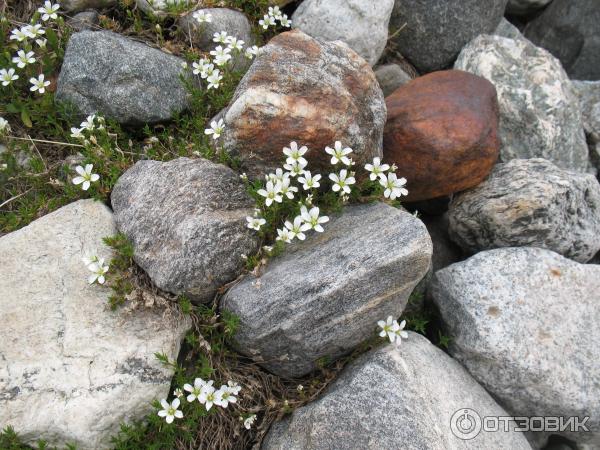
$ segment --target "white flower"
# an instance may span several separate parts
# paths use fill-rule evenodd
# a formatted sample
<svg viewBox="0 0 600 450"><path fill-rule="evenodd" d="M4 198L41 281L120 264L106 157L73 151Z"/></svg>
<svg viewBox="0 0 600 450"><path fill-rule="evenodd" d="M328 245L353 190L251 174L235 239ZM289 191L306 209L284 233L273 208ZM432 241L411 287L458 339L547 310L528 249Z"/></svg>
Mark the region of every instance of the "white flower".
<svg viewBox="0 0 600 450"><path fill-rule="evenodd" d="M217 89L220 85L221 80L222 82L223 77L218 69L215 69L207 78L208 86L208 90L212 88Z"/></svg>
<svg viewBox="0 0 600 450"><path fill-rule="evenodd" d="M283 172L282 168L277 168L275 172L276 173L270 173L267 175L265 175L266 181L271 181L275 183L278 182L283 182L284 179L289 178L290 174L287 172Z"/></svg>
<svg viewBox="0 0 600 450"><path fill-rule="evenodd" d="M81 128L86 130L93 131L95 128L94 120L95 120L97 115L93 114L88 116L87 117L80 125Z"/></svg>
<svg viewBox="0 0 600 450"><path fill-rule="evenodd" d="M204 404L207 411L209 411L215 402L216 398L216 394L215 389L212 385L213 381L211 380L202 387L200 395L198 398L200 403Z"/></svg>
<svg viewBox="0 0 600 450"><path fill-rule="evenodd" d="M227 63L232 57L230 54L231 50L230 48L223 48L222 46L218 46L213 50L209 53L214 57L214 62L217 66L221 66Z"/></svg>
<svg viewBox="0 0 600 450"><path fill-rule="evenodd" d="M229 37L228 33L226 31L222 31L220 32L215 32L213 36L213 42L218 43L227 44Z"/></svg>
<svg viewBox="0 0 600 450"><path fill-rule="evenodd" d="M83 129L74 127L72 127L71 130L71 134L70 136L74 138L83 140L85 137L82 133Z"/></svg>
<svg viewBox="0 0 600 450"><path fill-rule="evenodd" d="M19 42L23 42L23 41L28 39L27 27L24 27L20 29L13 29L10 36L10 40L16 40Z"/></svg>
<svg viewBox="0 0 600 450"><path fill-rule="evenodd" d="M228 382L228 386L230 390L233 394L237 396L241 390L241 386L237 383L230 380Z"/></svg>
<svg viewBox="0 0 600 450"><path fill-rule="evenodd" d="M263 19L259 20L259 24L265 30L269 28L269 26L274 26L276 25L275 18L267 14L266 16L265 14Z"/></svg>
<svg viewBox="0 0 600 450"><path fill-rule="evenodd" d="M241 174L240 173L240 178L245 181L249 180L248 179L248 177L246 173L245 172Z"/></svg>
<svg viewBox="0 0 600 450"><path fill-rule="evenodd" d="M30 38L35 38L41 35L45 34L45 30L43 29L41 24L38 24L34 25L28 25L24 31Z"/></svg>
<svg viewBox="0 0 600 450"><path fill-rule="evenodd" d="M239 51L241 52L245 43L243 40L240 40L234 37L230 36L228 39L227 43L229 48L233 50Z"/></svg>
<svg viewBox="0 0 600 450"><path fill-rule="evenodd" d="M209 77L213 74L215 70L214 68L214 64L207 62L200 73L200 75L202 79L206 79Z"/></svg>
<svg viewBox="0 0 600 450"><path fill-rule="evenodd" d="M41 18L43 21L47 21L50 19L57 19L57 12L61 6L58 4L52 4L50 0L46 0L43 7L38 8L38 12L42 14Z"/></svg>
<svg viewBox="0 0 600 450"><path fill-rule="evenodd" d="M243 422L243 425L246 429L250 430L256 419L256 414L252 414L246 418Z"/></svg>
<svg viewBox="0 0 600 450"><path fill-rule="evenodd" d="M86 266L92 273L88 278L88 283L92 285L95 281L99 284L105 284L105 275L109 269L109 265L104 263L104 259L101 258L94 262Z"/></svg>
<svg viewBox="0 0 600 450"><path fill-rule="evenodd" d="M272 181L268 181L266 185L266 189L260 189L257 193L265 198L265 204L268 208L274 202L281 203L283 199L281 195L281 188L282 184L279 182L273 183Z"/></svg>
<svg viewBox="0 0 600 450"><path fill-rule="evenodd" d="M237 398L235 394L231 388L227 385L222 385L219 390L215 394L215 399L214 403L219 406L226 408L229 403L237 403Z"/></svg>
<svg viewBox="0 0 600 450"><path fill-rule="evenodd" d="M332 189L335 192L339 192L347 194L351 193L350 185L355 184L355 178L351 176L349 177L346 169L342 169L338 175L334 173L329 175L329 179L334 182Z"/></svg>
<svg viewBox="0 0 600 450"><path fill-rule="evenodd" d="M312 229L318 232L324 232L324 228L320 225L329 221L329 217L325 216L318 217L320 212L318 207L314 207L309 210L308 211L306 206L301 206L301 216L303 221L305 222L301 229L305 231Z"/></svg>
<svg viewBox="0 0 600 450"><path fill-rule="evenodd" d="M320 187L319 179L320 180L322 175L316 174L313 178L310 171L304 171L303 176L298 178L298 182L303 184L303 189L308 190Z"/></svg>
<svg viewBox="0 0 600 450"><path fill-rule="evenodd" d="M158 416L165 418L167 424L171 424L175 418L183 418L183 412L178 409L180 405L180 398L176 398L169 404L166 399L162 399L160 403L163 409L158 411Z"/></svg>
<svg viewBox="0 0 600 450"><path fill-rule="evenodd" d="M8 86L11 82L16 80L19 79L19 76L15 74L15 69L10 67L7 71L7 69L0 69L0 80L2 81L2 85L4 86Z"/></svg>
<svg viewBox="0 0 600 450"><path fill-rule="evenodd" d="M100 260L99 259L96 255L91 255L93 256L86 256L82 257L82 260L86 267L89 267L91 264L96 263Z"/></svg>
<svg viewBox="0 0 600 450"><path fill-rule="evenodd" d="M257 46L255 45L246 49L245 56L249 59L251 59L256 56L261 52L261 49Z"/></svg>
<svg viewBox="0 0 600 450"><path fill-rule="evenodd" d="M203 387L207 384L204 380L200 378L195 378L193 386L189 384L184 384L184 390L190 393L186 399L190 403L197 399L200 401L200 397Z"/></svg>
<svg viewBox="0 0 600 450"><path fill-rule="evenodd" d="M332 165L338 164L340 162L348 166L350 166L352 162L347 156L348 154L352 153L352 149L348 147L344 148L343 147L340 141L336 141L333 149L329 147L325 148L326 153L332 155L331 162Z"/></svg>
<svg viewBox="0 0 600 450"><path fill-rule="evenodd" d="M391 343L394 343L398 337L398 331L401 331L401 328L397 321L392 316L388 316L386 321L381 320L377 322L378 325L381 329L379 336L381 337L385 337L387 336Z"/></svg>
<svg viewBox="0 0 600 450"><path fill-rule="evenodd" d="M176 388L173 393L176 398L180 398L184 395L182 390L180 388Z"/></svg>
<svg viewBox="0 0 600 450"><path fill-rule="evenodd" d="M29 88L33 92L37 91L41 94L45 93L45 88L50 85L50 81L45 81L44 78L44 74L40 74L37 79L33 77L28 81L33 85Z"/></svg>
<svg viewBox="0 0 600 450"><path fill-rule="evenodd" d="M387 177L383 174L380 179L380 183L385 189L384 193L384 197L393 200L403 195L408 195L408 190L403 187L407 181L405 178L398 179L395 173L388 173Z"/></svg>
<svg viewBox="0 0 600 450"><path fill-rule="evenodd" d="M298 149L298 145L295 141L290 143L290 147L283 147L283 153L287 156L286 161L287 164L293 164L297 162L305 166L309 163L307 161L303 156L308 150L306 146L299 147Z"/></svg>
<svg viewBox="0 0 600 450"><path fill-rule="evenodd" d="M303 220L301 216L297 216L292 224L289 220L285 222L285 226L289 231L291 238L297 238L303 241L306 237L302 230Z"/></svg>
<svg viewBox="0 0 600 450"><path fill-rule="evenodd" d="M43 49L47 48L46 47L47 41L47 39L43 38L41 39L36 39L35 41L38 46Z"/></svg>
<svg viewBox="0 0 600 450"><path fill-rule="evenodd" d="M2 117L0 117L0 135L10 132L10 126L7 120Z"/></svg>
<svg viewBox="0 0 600 450"><path fill-rule="evenodd" d="M289 171L290 176L294 177L300 175L304 174L304 169L307 165L306 161L302 157L303 161L297 161L291 164L286 163L283 167L287 170Z"/></svg>
<svg viewBox="0 0 600 450"><path fill-rule="evenodd" d="M19 50L16 56L12 58L12 62L16 64L20 68L24 68L27 64L32 64L36 61L34 57L34 52L32 51L27 52L27 53L23 50Z"/></svg>
<svg viewBox="0 0 600 450"><path fill-rule="evenodd" d="M266 224L266 220L260 217L252 217L248 216L246 217L247 223L248 221L247 227L254 230L259 231L261 227L265 224Z"/></svg>
<svg viewBox="0 0 600 450"><path fill-rule="evenodd" d="M282 228L284 229L277 229L278 237L275 239L282 241L286 243L291 243L291 241L293 237L289 230L286 228Z"/></svg>
<svg viewBox="0 0 600 450"><path fill-rule="evenodd" d="M280 21L281 26L288 28L290 28L292 24L292 21L288 19L288 16L284 14L281 16Z"/></svg>
<svg viewBox="0 0 600 450"><path fill-rule="evenodd" d="M193 74L197 75L203 73L203 72L207 74L201 78L205 78L210 74L206 73L206 70L211 65L208 59L204 58L202 58L197 62L193 62L192 64L193 70ZM214 67L214 66L210 68L210 70L211 74Z"/></svg>
<svg viewBox="0 0 600 450"><path fill-rule="evenodd" d="M294 192L298 192L298 188L294 186L290 186L290 181L291 181L289 177L286 177L281 183L281 194L289 199L293 199L294 197Z"/></svg>
<svg viewBox="0 0 600 450"><path fill-rule="evenodd" d="M375 157L373 160L373 164L366 164L365 169L370 172L370 180L374 181L391 168L388 164L381 164L381 161L379 157Z"/></svg>
<svg viewBox="0 0 600 450"><path fill-rule="evenodd" d="M404 329L406 325L406 321L404 319L399 325L395 332L396 334L396 339L395 341L396 345L400 345L402 340L402 339L406 339L408 338L408 334Z"/></svg>
<svg viewBox="0 0 600 450"><path fill-rule="evenodd" d="M8 168L8 164L4 163L2 164L0 164L0 170L2 170L2 171L7 169Z"/></svg>
<svg viewBox="0 0 600 450"><path fill-rule="evenodd" d="M213 22L212 21L212 16L211 14L201 10L200 10L193 13L193 17L197 22L201 24L206 22L207 23Z"/></svg>
<svg viewBox="0 0 600 450"><path fill-rule="evenodd" d="M84 169L82 166L78 165L75 169L80 176L73 178L72 183L76 185L82 184L82 190L87 191L89 188L91 183L99 180L100 176L92 173L93 168L93 164L87 164Z"/></svg>
<svg viewBox="0 0 600 450"><path fill-rule="evenodd" d="M282 13L279 7L277 6L273 6L275 7L269 7L268 10L268 15L272 17L277 20L281 19L282 15Z"/></svg>
<svg viewBox="0 0 600 450"><path fill-rule="evenodd" d="M218 121L212 121L210 125L210 127L211 128L205 129L205 134L208 135L212 135L213 139L215 140L219 138L221 136L225 129L225 125L223 119L221 119L217 122Z"/></svg>

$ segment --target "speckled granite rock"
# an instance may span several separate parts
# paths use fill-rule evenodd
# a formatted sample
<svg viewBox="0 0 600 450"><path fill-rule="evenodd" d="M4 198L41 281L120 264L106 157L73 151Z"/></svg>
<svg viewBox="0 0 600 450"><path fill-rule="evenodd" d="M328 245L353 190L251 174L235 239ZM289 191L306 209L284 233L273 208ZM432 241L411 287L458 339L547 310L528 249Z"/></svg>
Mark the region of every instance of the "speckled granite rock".
<svg viewBox="0 0 600 450"><path fill-rule="evenodd" d="M503 161L518 158L545 158L562 168L585 171L589 168L588 152L578 104L571 82L561 66L560 62L546 51L523 39L515 40L498 36L483 35L476 38L463 48L455 64L455 68L473 73L486 78L494 84L498 93L498 99L500 107L500 137L502 141L500 156Z"/></svg>
<svg viewBox="0 0 600 450"><path fill-rule="evenodd" d="M3 427L11 425L25 442L34 444L40 439L47 440L50 446L62 448L68 443L73 443L81 450L109 449L110 438L119 431L121 422L140 420L153 411L151 401L168 395L173 371L161 365L154 356L154 352L164 352L171 360L177 357L183 336L191 324L188 320L171 311L155 308L110 311L108 307L109 288L86 283L89 273L81 258L93 254L110 259L111 251L103 245L102 238L117 233L111 212L104 204L90 200L80 200L45 216L25 227L0 238L0 389L0 423Z"/></svg>
<svg viewBox="0 0 600 450"><path fill-rule="evenodd" d="M184 294L193 301L204 302L212 300L216 290L240 275L246 265L241 256L253 254L259 247L259 235L247 227L246 217L253 214L254 203L248 194L238 175L228 167L202 159L179 158L168 162L150 161L140 161L121 176L114 188L111 198L118 229L126 234L133 244L135 261L144 269L159 288L177 294Z"/></svg>
<svg viewBox="0 0 600 450"><path fill-rule="evenodd" d="M449 450L466 450L497 449L527 450L531 448L522 433L513 432L481 433L471 440L462 440L452 435L450 423L455 412L467 407L475 410L482 416L507 416L505 412L462 366L419 334L409 332L409 337L399 348L389 345L365 354L346 368L320 398L294 411L292 415L272 426L262 445L261 450L354 450L358 449Z"/></svg>
<svg viewBox="0 0 600 450"><path fill-rule="evenodd" d="M315 369L320 358L331 361L348 352L373 334L377 321L390 315L399 318L413 289L429 269L432 249L431 240L423 223L408 213L380 203L345 208L343 213L326 224L324 233L308 236L306 241L288 247L283 255L270 261L263 274L259 276L250 275L230 289L222 300L221 308L230 311L241 319L233 343L240 352L253 358L270 371L286 377L300 377Z"/></svg>
<svg viewBox="0 0 600 450"><path fill-rule="evenodd" d="M436 272L430 290L451 338L450 353L514 416L590 416L586 425L592 432L558 433L580 444L587 444L594 448L600 446L600 418L597 413L600 409L600 349L597 344L600 337L600 266L576 263L548 250L536 248L506 248L481 252L465 261Z"/></svg>
<svg viewBox="0 0 600 450"><path fill-rule="evenodd" d="M455 196L449 206L450 236L465 250L472 253L499 247L519 247L528 246L546 248L580 262L588 262L600 249L600 185L593 175L563 170L544 159L516 160L496 165L489 177L478 186Z"/></svg>

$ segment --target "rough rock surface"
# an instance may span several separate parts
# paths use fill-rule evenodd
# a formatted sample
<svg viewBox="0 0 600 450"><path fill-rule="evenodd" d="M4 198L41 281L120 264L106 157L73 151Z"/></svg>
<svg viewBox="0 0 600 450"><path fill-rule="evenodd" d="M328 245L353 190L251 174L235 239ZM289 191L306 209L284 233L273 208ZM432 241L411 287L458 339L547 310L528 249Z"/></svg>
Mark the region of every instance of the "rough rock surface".
<svg viewBox="0 0 600 450"><path fill-rule="evenodd" d="M183 60L143 44L109 31L98 31L94 32L86 30L72 35L68 44L58 81L56 100L71 103L84 115L98 113L126 124L154 123L170 119L173 113L181 111L187 107L188 94L180 78Z"/></svg>
<svg viewBox="0 0 600 450"><path fill-rule="evenodd" d="M590 416L587 426L593 432L561 433L579 444L589 443L593 449L600 445L600 418L597 413L600 409L600 349L597 344L600 337L600 330L597 325L600 321L600 266L576 263L548 250L536 248L507 248L481 252L467 260L437 272L434 276L431 292L451 338L450 353L514 416Z"/></svg>
<svg viewBox="0 0 600 450"><path fill-rule="evenodd" d="M516 160L496 165L488 179L475 188L455 196L450 205L449 213L451 238L470 253L501 247L522 247L526 246L546 248L562 255L580 262L588 262L600 249L600 185L593 175L563 170L544 159Z"/></svg>
<svg viewBox="0 0 600 450"><path fill-rule="evenodd" d="M517 27L504 18L502 18L498 26L493 34L495 35L504 37L516 40L522 39L526 39L522 34Z"/></svg>
<svg viewBox="0 0 600 450"><path fill-rule="evenodd" d="M526 40L515 40L498 36L482 35L470 42L461 52L456 62L455 67L481 76L491 81L496 87L500 109L500 136L502 143L500 155L503 161L518 158L542 158L550 160L562 168L584 171L588 168L588 152L581 120L581 115L572 84L561 66L560 62L546 51L535 46Z"/></svg>
<svg viewBox="0 0 600 450"><path fill-rule="evenodd" d="M477 185L488 175L497 159L500 145L497 134L498 124L498 105L494 86L484 78L460 71L442 71L420 77L401 87L386 99L388 114L384 135L384 160L398 165L398 172L408 179L408 195L404 201L425 200L443 196Z"/></svg>
<svg viewBox="0 0 600 450"><path fill-rule="evenodd" d="M251 254L258 249L259 239L258 234L247 228L246 216L252 215L254 204L236 173L225 166L202 159L179 158L170 162L148 161L139 161L119 179L112 193L112 203L118 228L127 235L133 244L135 261L144 269L159 288L177 294L185 294L192 300L199 302L211 301L218 288L235 279L242 271L245 264L242 254Z"/></svg>
<svg viewBox="0 0 600 450"><path fill-rule="evenodd" d="M509 0L506 8L506 12L510 14L519 15L527 15L537 11L549 4L553 0Z"/></svg>
<svg viewBox="0 0 600 450"><path fill-rule="evenodd" d="M298 30L280 34L269 42L241 81L228 108L218 116L224 118L226 128L221 138L224 148L234 156L239 157L245 170L251 175L261 175L281 165L282 149L292 141L297 141L310 149L306 155L311 167L316 170L330 167L330 161L323 149L337 141L354 149L353 157L357 164L364 164L375 156L381 156L383 129L386 118L386 108L382 92L370 67L363 59L341 42L323 42L312 38Z"/></svg>
<svg viewBox="0 0 600 450"><path fill-rule="evenodd" d="M104 8L111 7L117 4L117 0L61 0L60 3L61 10L71 13L81 11L88 9L99 9Z"/></svg>
<svg viewBox="0 0 600 450"><path fill-rule="evenodd" d="M573 84L578 95L582 113L583 121L590 153L590 160L594 168L600 173L600 81L574 81Z"/></svg>
<svg viewBox="0 0 600 450"><path fill-rule="evenodd" d="M559 59L569 76L574 79L587 80L600 80L600 5L597 0L554 0L542 13L528 24L525 30L525 36L536 44L548 50Z"/></svg>
<svg viewBox="0 0 600 450"><path fill-rule="evenodd" d="M394 35L393 41L397 46L398 51L412 63L420 72L424 73L447 68L451 65L462 48L472 39L480 34L493 32L503 16L507 0L396 0L390 23L390 35Z"/></svg>
<svg viewBox="0 0 600 450"><path fill-rule="evenodd" d="M109 288L87 284L88 271L81 259L94 253L110 259L111 251L102 244L102 237L116 234L116 230L110 210L101 203L82 199L35 221L28 226L0 238L0 293L0 422L3 427L11 425L28 444L44 438L53 447L73 443L81 450L108 448L110 437L118 432L121 421L140 420L153 410L151 402L168 394L172 373L156 360L154 352L164 352L171 360L177 357L181 339L190 325L187 320L159 309L146 309L110 311L107 306Z"/></svg>
<svg viewBox="0 0 600 450"><path fill-rule="evenodd" d="M412 80L412 77L408 74L397 64L386 64L375 69L375 75L385 97L386 97L393 93L396 89Z"/></svg>
<svg viewBox="0 0 600 450"><path fill-rule="evenodd" d="M88 29L93 29L97 27L99 23L99 15L98 11L94 10L87 10L76 14L70 19L67 22L68 25L77 31L80 31Z"/></svg>
<svg viewBox="0 0 600 450"><path fill-rule="evenodd" d="M531 448L521 432L481 433L472 440L461 440L452 434L450 425L454 412L468 406L483 416L506 416L505 412L462 366L419 334L409 332L409 338L398 347L389 345L365 354L345 369L337 379L318 400L298 409L288 418L273 425L263 444L262 449L311 450L398 449L415 450L422 449L435 450L498 449L527 450Z"/></svg>
<svg viewBox="0 0 600 450"><path fill-rule="evenodd" d="M305 0L299 6L293 15L292 26L301 30L311 36L328 41L334 41L339 40L344 42L373 66L377 63L386 45L388 37L388 26L395 0L380 0L376 1L368 0Z"/></svg>
<svg viewBox="0 0 600 450"><path fill-rule="evenodd" d="M431 258L432 244L424 224L409 213L379 203L345 208L343 214L331 220L322 234L313 234L304 242L287 247L283 255L271 261L263 274L257 277L251 275L232 288L223 299L221 309L229 310L241 318L234 344L239 351L251 357L272 372L287 377L303 376L316 368L318 359L326 358L330 361L349 351L373 334L377 321L390 315L397 317L401 314L414 287L428 271Z"/></svg>

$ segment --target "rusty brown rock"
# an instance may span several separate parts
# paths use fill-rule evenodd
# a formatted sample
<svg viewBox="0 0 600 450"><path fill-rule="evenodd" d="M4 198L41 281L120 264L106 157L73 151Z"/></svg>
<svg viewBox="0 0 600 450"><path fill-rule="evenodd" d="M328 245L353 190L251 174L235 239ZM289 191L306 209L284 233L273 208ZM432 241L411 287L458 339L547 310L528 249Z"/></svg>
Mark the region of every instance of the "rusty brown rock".
<svg viewBox="0 0 600 450"><path fill-rule="evenodd" d="M407 178L409 194L404 201L415 201L436 198L476 186L489 174L498 157L500 142L497 134L499 117L496 90L490 82L481 77L457 70L449 70L432 73L416 79L401 87L386 99L388 118L384 134L384 158L386 162L397 164L399 174Z"/></svg>
<svg viewBox="0 0 600 450"><path fill-rule="evenodd" d="M281 165L283 147L295 140L308 148L309 169L329 168L329 159L323 148L339 141L355 150L353 156L358 165L382 154L383 129L386 117L386 108L382 92L369 64L342 42L327 42L312 38L297 29L279 35L271 40L241 81L228 108L220 113L217 118L223 118L226 126L221 142L226 151L238 158L249 175L260 175Z"/></svg>

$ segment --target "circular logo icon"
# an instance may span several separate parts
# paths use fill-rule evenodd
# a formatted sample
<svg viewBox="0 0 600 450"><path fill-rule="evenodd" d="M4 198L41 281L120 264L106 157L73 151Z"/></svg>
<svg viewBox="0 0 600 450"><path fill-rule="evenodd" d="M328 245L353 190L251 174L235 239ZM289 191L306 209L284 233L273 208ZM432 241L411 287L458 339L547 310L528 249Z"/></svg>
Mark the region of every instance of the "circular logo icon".
<svg viewBox="0 0 600 450"><path fill-rule="evenodd" d="M456 411L451 418L451 422L450 424L452 433L458 438L462 440L470 440L476 437L482 429L482 422L480 417L476 411L467 408Z"/></svg>

